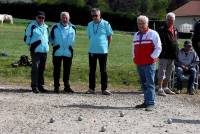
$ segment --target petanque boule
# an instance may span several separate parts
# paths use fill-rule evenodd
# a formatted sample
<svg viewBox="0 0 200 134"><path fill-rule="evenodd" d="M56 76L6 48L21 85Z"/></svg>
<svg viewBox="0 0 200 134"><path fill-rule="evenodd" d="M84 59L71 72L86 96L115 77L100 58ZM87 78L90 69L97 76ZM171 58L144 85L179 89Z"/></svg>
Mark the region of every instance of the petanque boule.
<svg viewBox="0 0 200 134"><path fill-rule="evenodd" d="M105 126L102 126L100 132L105 132L106 130Z"/></svg>
<svg viewBox="0 0 200 134"><path fill-rule="evenodd" d="M78 121L82 121L83 119L80 115L78 118Z"/></svg>
<svg viewBox="0 0 200 134"><path fill-rule="evenodd" d="M52 118L50 118L49 123L54 123L56 121Z"/></svg>
<svg viewBox="0 0 200 134"><path fill-rule="evenodd" d="M167 121L168 124L172 124L172 122L173 122L171 118L170 117Z"/></svg>
<svg viewBox="0 0 200 134"><path fill-rule="evenodd" d="M124 117L125 114L122 112L120 112L120 117Z"/></svg>

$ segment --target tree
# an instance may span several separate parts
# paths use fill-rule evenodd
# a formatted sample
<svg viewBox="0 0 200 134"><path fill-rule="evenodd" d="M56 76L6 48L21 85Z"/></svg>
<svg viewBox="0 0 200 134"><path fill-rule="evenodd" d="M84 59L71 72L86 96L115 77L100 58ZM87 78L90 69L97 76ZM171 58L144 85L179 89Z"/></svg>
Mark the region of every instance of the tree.
<svg viewBox="0 0 200 134"><path fill-rule="evenodd" d="M78 7L82 7L86 5L86 1L84 0L59 0L60 3L65 3L71 5L73 5Z"/></svg>
<svg viewBox="0 0 200 134"><path fill-rule="evenodd" d="M153 14L151 15L156 16L158 17L161 18L164 16L165 16L165 15L167 11L168 3L169 5L168 1L164 0L154 0L154 3L152 7L153 12L152 10Z"/></svg>
<svg viewBox="0 0 200 134"><path fill-rule="evenodd" d="M85 0L32 0L35 2L39 4L45 4L43 3L52 4L58 4L65 3L69 5L74 5L78 7L82 7L85 6L86 3Z"/></svg>
<svg viewBox="0 0 200 134"><path fill-rule="evenodd" d="M149 16L147 17L162 18L166 13L167 8L168 4L168 1L164 0L142 0L141 3L138 2L139 5L140 3L139 13L142 14Z"/></svg>
<svg viewBox="0 0 200 134"><path fill-rule="evenodd" d="M97 0L96 7L100 8L102 11L108 11L106 12L110 11L110 8L107 0Z"/></svg>
<svg viewBox="0 0 200 134"><path fill-rule="evenodd" d="M60 0L34 0L32 1L38 4L42 4L46 3L50 4L54 4Z"/></svg>

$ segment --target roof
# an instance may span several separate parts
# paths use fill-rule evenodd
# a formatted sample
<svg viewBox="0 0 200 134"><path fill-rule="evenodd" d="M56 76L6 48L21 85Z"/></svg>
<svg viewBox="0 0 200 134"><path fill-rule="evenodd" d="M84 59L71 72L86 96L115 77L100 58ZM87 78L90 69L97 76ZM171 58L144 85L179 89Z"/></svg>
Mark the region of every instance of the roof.
<svg viewBox="0 0 200 134"><path fill-rule="evenodd" d="M176 15L177 16L200 16L200 0L191 0L191 1L185 4L174 11L173 11Z"/></svg>

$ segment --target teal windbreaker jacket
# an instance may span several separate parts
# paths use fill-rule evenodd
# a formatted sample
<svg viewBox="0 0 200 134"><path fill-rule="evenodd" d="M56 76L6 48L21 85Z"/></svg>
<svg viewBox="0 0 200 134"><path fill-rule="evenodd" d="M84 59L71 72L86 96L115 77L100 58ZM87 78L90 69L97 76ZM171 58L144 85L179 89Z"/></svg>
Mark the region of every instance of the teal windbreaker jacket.
<svg viewBox="0 0 200 134"><path fill-rule="evenodd" d="M49 47L48 42L49 42L48 37L48 26L46 24L40 25L35 21L33 21L29 24L28 25L26 29L25 28L25 33L24 40L26 44L30 46L30 51L33 52L47 53L49 51Z"/></svg>
<svg viewBox="0 0 200 134"><path fill-rule="evenodd" d="M76 34L76 30L75 26L70 23L66 26L63 26L62 23L55 23L57 24L53 25L50 33L50 43L52 44L53 48L53 56L59 56L72 57L73 55L73 50L75 39Z"/></svg>

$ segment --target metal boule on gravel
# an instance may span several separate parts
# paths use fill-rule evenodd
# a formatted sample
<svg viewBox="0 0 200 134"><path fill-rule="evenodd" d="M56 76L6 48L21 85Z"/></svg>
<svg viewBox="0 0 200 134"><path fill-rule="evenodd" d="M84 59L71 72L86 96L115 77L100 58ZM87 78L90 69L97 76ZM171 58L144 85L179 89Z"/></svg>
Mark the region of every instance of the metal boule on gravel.
<svg viewBox="0 0 200 134"><path fill-rule="evenodd" d="M172 122L173 122L171 118L170 117L167 121L168 124L172 124Z"/></svg>
<svg viewBox="0 0 200 134"><path fill-rule="evenodd" d="M102 126L100 132L105 132L106 130L105 126Z"/></svg>
<svg viewBox="0 0 200 134"><path fill-rule="evenodd" d="M82 121L83 119L80 115L78 118L78 121Z"/></svg>
<svg viewBox="0 0 200 134"><path fill-rule="evenodd" d="M120 112L120 117L124 117L125 114L122 112Z"/></svg>
<svg viewBox="0 0 200 134"><path fill-rule="evenodd" d="M54 123L56 121L52 118L50 118L49 123Z"/></svg>

